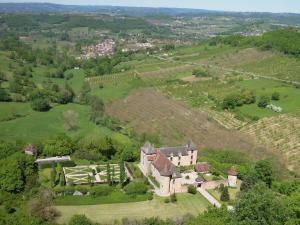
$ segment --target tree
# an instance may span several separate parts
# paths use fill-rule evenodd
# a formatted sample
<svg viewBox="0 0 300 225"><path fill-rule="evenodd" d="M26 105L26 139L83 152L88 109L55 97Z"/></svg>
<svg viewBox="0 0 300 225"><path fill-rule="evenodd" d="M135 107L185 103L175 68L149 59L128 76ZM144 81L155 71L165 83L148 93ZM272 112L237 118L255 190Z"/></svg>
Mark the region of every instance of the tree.
<svg viewBox="0 0 300 225"><path fill-rule="evenodd" d="M60 135L53 139L48 140L42 144L45 146L43 147L42 154L45 156L58 156L69 155L73 153L77 147L71 138L65 135Z"/></svg>
<svg viewBox="0 0 300 225"><path fill-rule="evenodd" d="M55 187L56 185L56 178L57 174L54 162L52 165L52 168L50 176L51 187Z"/></svg>
<svg viewBox="0 0 300 225"><path fill-rule="evenodd" d="M11 100L10 96L5 89L4 89L0 87L0 101L7 102Z"/></svg>
<svg viewBox="0 0 300 225"><path fill-rule="evenodd" d="M221 201L225 201L226 202L230 200L230 195L229 194L228 187L224 187L221 192L221 198L220 196Z"/></svg>
<svg viewBox="0 0 300 225"><path fill-rule="evenodd" d="M96 124L99 124L102 118L104 109L104 104L102 100L98 97L96 96L92 96L89 101L91 106L90 120Z"/></svg>
<svg viewBox="0 0 300 225"><path fill-rule="evenodd" d="M51 107L49 103L46 99L42 98L38 98L31 101L31 106L33 110L43 112L49 111L51 108Z"/></svg>
<svg viewBox="0 0 300 225"><path fill-rule="evenodd" d="M188 193L193 194L195 195L197 192L197 190L195 186L193 185L189 185L188 188Z"/></svg>
<svg viewBox="0 0 300 225"><path fill-rule="evenodd" d="M69 225L93 225L93 223L84 215L73 215L70 220L68 224Z"/></svg>
<svg viewBox="0 0 300 225"><path fill-rule="evenodd" d="M14 156L8 157L10 158L5 159L0 162L0 189L9 192L14 193L18 193L24 190L24 181L22 176L22 172L18 163L18 162Z"/></svg>
<svg viewBox="0 0 300 225"><path fill-rule="evenodd" d="M249 176L245 177L241 184L240 190L243 191L247 191L249 190L256 184L257 180L254 176Z"/></svg>
<svg viewBox="0 0 300 225"><path fill-rule="evenodd" d="M264 95L260 96L260 98L258 104L259 107L263 108L268 107L266 106L270 104L270 97L267 95Z"/></svg>
<svg viewBox="0 0 300 225"><path fill-rule="evenodd" d="M75 94L72 88L66 83L63 88L61 88L59 93L57 97L57 102L61 104L66 104L72 102L73 102L73 100L75 96Z"/></svg>
<svg viewBox="0 0 300 225"><path fill-rule="evenodd" d="M85 103L87 103L89 99L88 98L89 94L91 90L90 84L88 82L84 82L82 85L79 97L80 102Z"/></svg>
<svg viewBox="0 0 300 225"><path fill-rule="evenodd" d="M173 193L172 195L171 193L170 200L172 203L173 203L177 202L177 197L175 193Z"/></svg>
<svg viewBox="0 0 300 225"><path fill-rule="evenodd" d="M67 131L75 130L77 127L77 121L78 115L75 111L71 110L69 110L63 113L64 122L64 126Z"/></svg>
<svg viewBox="0 0 300 225"><path fill-rule="evenodd" d="M123 187L124 186L125 178L125 170L124 161L122 161L119 163L120 171L120 175L119 176L120 180L119 181L121 186Z"/></svg>
<svg viewBox="0 0 300 225"><path fill-rule="evenodd" d="M112 186L115 182L115 168L116 167L112 166L111 178Z"/></svg>
<svg viewBox="0 0 300 225"><path fill-rule="evenodd" d="M42 192L39 197L31 201L29 204L30 215L33 217L35 217L43 220L44 221L50 221L54 220L57 215L58 217L58 212L54 209L51 206L51 196L49 192Z"/></svg>
<svg viewBox="0 0 300 225"><path fill-rule="evenodd" d="M276 101L280 100L280 94L277 92L275 92L273 93L271 99L272 97L272 100Z"/></svg>
<svg viewBox="0 0 300 225"><path fill-rule="evenodd" d="M267 188L264 183L258 183L251 189L247 192L243 192L240 199L236 205L232 219L233 220L231 224L256 225L278 225L285 224L289 219L284 205L281 199L275 195L271 189Z"/></svg>
<svg viewBox="0 0 300 225"><path fill-rule="evenodd" d="M255 176L257 180L263 181L269 187L271 187L273 179L274 179L273 176L272 167L270 162L266 160L261 160L256 163L254 169L255 173L254 176Z"/></svg>
<svg viewBox="0 0 300 225"><path fill-rule="evenodd" d="M107 172L106 170L107 174L107 183L110 185L112 185L111 174L110 168L110 164L108 162L107 165Z"/></svg>

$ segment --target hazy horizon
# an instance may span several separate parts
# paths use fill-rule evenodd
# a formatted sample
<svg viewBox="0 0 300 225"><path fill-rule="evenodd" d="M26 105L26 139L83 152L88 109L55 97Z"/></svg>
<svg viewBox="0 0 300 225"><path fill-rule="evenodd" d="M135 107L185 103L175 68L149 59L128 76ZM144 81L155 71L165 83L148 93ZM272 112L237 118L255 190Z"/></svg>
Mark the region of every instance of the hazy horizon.
<svg viewBox="0 0 300 225"><path fill-rule="evenodd" d="M83 2L80 0L65 0L61 1L55 0L42 1L38 0L25 0L21 1L17 0L5 0L7 1L0 0L0 3L50 3L68 5L91 5L114 6L144 7L156 7L179 8L201 9L212 10L224 11L247 12L261 12L284 13L300 13L300 1L296 0L279 0L275 2L272 0L252 0L251 2L232 0L188 0L184 1L178 0L164 0L166 1L158 0L154 0L150 2L145 0L118 0L120 1L115 0L111 1L103 0L87 0Z"/></svg>

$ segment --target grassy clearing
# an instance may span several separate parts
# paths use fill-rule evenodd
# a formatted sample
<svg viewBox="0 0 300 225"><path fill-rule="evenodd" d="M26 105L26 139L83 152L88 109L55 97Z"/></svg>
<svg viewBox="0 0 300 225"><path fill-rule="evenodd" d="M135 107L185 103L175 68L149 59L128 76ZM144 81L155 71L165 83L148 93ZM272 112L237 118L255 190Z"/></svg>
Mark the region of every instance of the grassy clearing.
<svg viewBox="0 0 300 225"><path fill-rule="evenodd" d="M184 194L177 194L178 202L175 204L171 203L167 204L163 202L163 198L156 197L150 201L146 201L130 203L112 204L93 205L77 206L56 206L56 208L62 214L57 221L61 223L65 223L69 220L72 215L77 214L84 214L93 221L103 223L107 222L111 222L115 220L121 220L121 219L129 216L131 220L132 219L139 219L151 217L171 218L174 219L178 218L186 214L192 214L196 215L202 212L207 208L209 204L201 195L197 193L196 195Z"/></svg>
<svg viewBox="0 0 300 225"><path fill-rule="evenodd" d="M287 113L294 112L300 109L300 89L296 88L293 86L280 82L263 79L257 80L247 80L236 83L242 88L255 91L259 100L259 95L266 94L271 97L272 93L277 92L280 94L280 101L271 101L272 104L279 106L283 108L283 113ZM260 118L268 116L273 116L278 114L269 109L261 108L257 107L257 104L252 104L250 105L245 105L239 109L242 113L247 114L252 116L256 116Z"/></svg>
<svg viewBox="0 0 300 225"><path fill-rule="evenodd" d="M89 121L89 108L90 107L76 104L69 104L65 105L61 105L53 107L49 112L39 112L31 111L29 115L13 120L0 122L1 138L8 140L18 140L33 141L40 140L54 136L62 133L66 133L71 136L84 136L90 134L93 136L105 135L112 134L112 131L107 128L96 125ZM75 111L78 115L77 122L78 129L74 131L66 131L64 127L63 114L66 110L71 110ZM9 103L2 103L2 105L7 104L11 104ZM24 103L15 103L18 104L22 104L21 108Z"/></svg>

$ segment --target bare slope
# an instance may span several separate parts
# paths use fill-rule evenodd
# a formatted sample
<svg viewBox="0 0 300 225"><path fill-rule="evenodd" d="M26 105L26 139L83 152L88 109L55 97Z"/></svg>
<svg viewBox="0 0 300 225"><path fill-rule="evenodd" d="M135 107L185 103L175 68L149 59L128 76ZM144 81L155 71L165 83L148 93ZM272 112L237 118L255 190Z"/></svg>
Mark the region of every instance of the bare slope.
<svg viewBox="0 0 300 225"><path fill-rule="evenodd" d="M253 140L236 131L231 131L223 128L213 120L205 113L198 110L189 109L184 105L167 97L159 91L154 89L140 89L124 100L117 100L107 107L106 112L109 115L120 119L124 122L129 122L137 131L149 133L153 135L157 134L160 136L162 144L181 144L191 137L199 147L226 148L241 150L252 150L256 148Z"/></svg>

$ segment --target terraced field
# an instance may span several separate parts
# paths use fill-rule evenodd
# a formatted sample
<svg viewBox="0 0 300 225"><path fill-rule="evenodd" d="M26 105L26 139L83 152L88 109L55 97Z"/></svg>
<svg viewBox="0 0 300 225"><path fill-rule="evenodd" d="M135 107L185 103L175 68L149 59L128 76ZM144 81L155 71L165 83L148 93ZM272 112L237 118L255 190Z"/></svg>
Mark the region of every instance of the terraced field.
<svg viewBox="0 0 300 225"><path fill-rule="evenodd" d="M257 122L244 127L242 130L251 136L256 138L261 144L267 147L276 151L286 158L287 164L289 169L300 173L300 118L289 114L285 114L287 115L283 115L272 117L262 119Z"/></svg>

